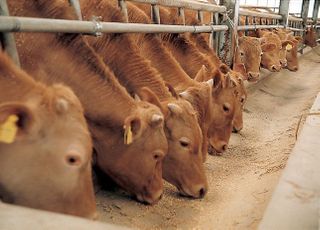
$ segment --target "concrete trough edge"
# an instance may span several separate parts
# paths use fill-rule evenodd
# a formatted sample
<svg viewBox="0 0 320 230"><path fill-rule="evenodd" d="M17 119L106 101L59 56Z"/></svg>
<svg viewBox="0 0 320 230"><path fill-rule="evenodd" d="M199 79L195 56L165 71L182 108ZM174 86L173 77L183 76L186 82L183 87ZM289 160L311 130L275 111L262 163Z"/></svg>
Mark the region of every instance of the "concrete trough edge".
<svg viewBox="0 0 320 230"><path fill-rule="evenodd" d="M319 225L320 215L319 211L320 203L320 120L320 114L315 115L308 115L305 124L300 129L298 139L281 176L278 184L269 203L259 227L260 230L279 229L283 230L319 229ZM319 93L309 113L320 113L320 92Z"/></svg>
<svg viewBox="0 0 320 230"><path fill-rule="evenodd" d="M16 230L20 229L29 230L44 230L42 229L51 230L67 230L71 229L84 230L90 229L101 230L122 230L129 229L124 227L90 220L78 217L57 213L40 210L19 206L3 203L0 200L0 229L7 230Z"/></svg>

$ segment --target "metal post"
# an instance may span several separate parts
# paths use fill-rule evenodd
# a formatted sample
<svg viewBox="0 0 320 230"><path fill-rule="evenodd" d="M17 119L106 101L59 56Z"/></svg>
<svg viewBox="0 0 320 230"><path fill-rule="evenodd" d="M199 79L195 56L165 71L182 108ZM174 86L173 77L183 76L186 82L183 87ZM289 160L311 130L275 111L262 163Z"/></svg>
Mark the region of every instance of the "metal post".
<svg viewBox="0 0 320 230"><path fill-rule="evenodd" d="M204 24L203 11L200 11L200 9L197 13L197 19L201 22L202 26Z"/></svg>
<svg viewBox="0 0 320 230"><path fill-rule="evenodd" d="M231 14L227 15L226 19L224 23L228 26L229 30L224 32L225 33L220 33L220 37L219 44L218 54L221 60L228 65L232 66L231 65L233 61L233 57L237 36L237 30L239 19L239 0L221 0L220 4L226 6L227 10Z"/></svg>
<svg viewBox="0 0 320 230"><path fill-rule="evenodd" d="M16 65L20 66L19 56L18 55L15 40L13 33L2 33L2 40L4 49L15 63ZM9 16L9 12L6 0L0 0L0 15L5 16Z"/></svg>
<svg viewBox="0 0 320 230"><path fill-rule="evenodd" d="M306 32L305 31L307 27L308 13L310 0L303 0L303 2L301 12L301 16L303 20L302 25L303 32L302 34L304 40L305 37ZM303 53L303 49L300 50L301 54Z"/></svg>
<svg viewBox="0 0 320 230"><path fill-rule="evenodd" d="M151 17L154 23L156 24L160 24L160 17L159 6L157 5L152 4L151 7L152 7L151 12Z"/></svg>
<svg viewBox="0 0 320 230"><path fill-rule="evenodd" d="M185 25L186 24L185 19L185 17L184 8L180 7L179 9L178 7L179 17L183 18L182 19L183 25Z"/></svg>
<svg viewBox="0 0 320 230"><path fill-rule="evenodd" d="M319 0L315 0L313 8L313 15L312 17L314 26L315 25L317 25L318 11L319 13L320 2Z"/></svg>
<svg viewBox="0 0 320 230"><path fill-rule="evenodd" d="M74 7L76 13L79 20L82 20L81 8L80 5L79 0L69 0L69 4Z"/></svg>
<svg viewBox="0 0 320 230"><path fill-rule="evenodd" d="M125 21L125 22L129 22L128 15L128 13L125 0L118 0L119 2L119 6L121 9L121 11L124 17Z"/></svg>
<svg viewBox="0 0 320 230"><path fill-rule="evenodd" d="M289 6L290 0L281 0L280 3L279 9L279 13L282 17L281 21L280 19L280 24L286 27L288 27L289 8Z"/></svg>

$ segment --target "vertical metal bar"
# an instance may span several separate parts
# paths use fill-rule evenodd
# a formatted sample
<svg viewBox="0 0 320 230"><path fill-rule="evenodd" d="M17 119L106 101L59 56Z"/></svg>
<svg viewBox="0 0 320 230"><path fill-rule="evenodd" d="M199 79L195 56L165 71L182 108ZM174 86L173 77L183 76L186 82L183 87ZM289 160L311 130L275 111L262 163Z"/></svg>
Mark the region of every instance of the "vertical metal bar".
<svg viewBox="0 0 320 230"><path fill-rule="evenodd" d="M221 32L217 32L214 34L215 46L215 50L219 55L219 43L220 45L219 39L220 37L220 33L223 33ZM220 24L219 19L219 14L217 13L214 14L215 19L215 23L216 25Z"/></svg>
<svg viewBox="0 0 320 230"><path fill-rule="evenodd" d="M319 0L315 0L313 8L313 15L312 17L314 26L315 25L317 25L318 11L319 13L320 2Z"/></svg>
<svg viewBox="0 0 320 230"><path fill-rule="evenodd" d="M289 10L289 6L290 0L280 0L279 13L282 17L282 20L280 22L281 25L285 26L285 28L288 27L288 22Z"/></svg>
<svg viewBox="0 0 320 230"><path fill-rule="evenodd" d="M303 38L304 40L305 36L305 31L307 27L308 13L310 0L303 0L303 2L301 12L301 16L303 20L301 28L303 29L303 34L302 32ZM303 49L301 49L301 53L303 53Z"/></svg>
<svg viewBox="0 0 320 230"><path fill-rule="evenodd" d="M204 24L203 13L203 12L199 10L197 13L197 17L199 21L200 21L202 25Z"/></svg>
<svg viewBox="0 0 320 230"><path fill-rule="evenodd" d="M182 18L183 25L185 25L186 24L185 19L185 17L184 8L178 8L179 16L180 17Z"/></svg>
<svg viewBox="0 0 320 230"><path fill-rule="evenodd" d="M245 16L245 25L249 25L249 16ZM248 30L245 30L244 32L247 37L248 34ZM254 24L255 18L255 17L253 17L252 21Z"/></svg>
<svg viewBox="0 0 320 230"><path fill-rule="evenodd" d="M151 11L152 17L152 19L155 24L160 24L160 17L159 6L154 4L151 5L152 9Z"/></svg>
<svg viewBox="0 0 320 230"><path fill-rule="evenodd" d="M124 17L126 22L129 22L128 17L128 13L125 0L118 0L119 7L121 8L121 11Z"/></svg>
<svg viewBox="0 0 320 230"><path fill-rule="evenodd" d="M215 47L214 41L215 33L212 31L210 34L209 40L209 44L210 48L214 49ZM210 25L214 25L215 16L213 12L210 12Z"/></svg>
<svg viewBox="0 0 320 230"><path fill-rule="evenodd" d="M219 33L221 34L219 42L219 46L218 53L221 60L228 65L231 65L233 61L234 51L237 41L237 32L239 17L239 6L240 0L221 0L220 3L225 6L226 6L227 10L227 12L231 13L226 17L227 19L224 23L228 26L229 30L224 32Z"/></svg>
<svg viewBox="0 0 320 230"><path fill-rule="evenodd" d="M18 54L16 46L15 39L13 33L2 33L2 40L4 49L15 63L16 65L20 67L20 63ZM9 16L9 12L6 0L0 0L0 15L7 16Z"/></svg>
<svg viewBox="0 0 320 230"><path fill-rule="evenodd" d="M78 20L82 20L81 8L80 5L79 0L69 0L69 4L74 8L78 18Z"/></svg>

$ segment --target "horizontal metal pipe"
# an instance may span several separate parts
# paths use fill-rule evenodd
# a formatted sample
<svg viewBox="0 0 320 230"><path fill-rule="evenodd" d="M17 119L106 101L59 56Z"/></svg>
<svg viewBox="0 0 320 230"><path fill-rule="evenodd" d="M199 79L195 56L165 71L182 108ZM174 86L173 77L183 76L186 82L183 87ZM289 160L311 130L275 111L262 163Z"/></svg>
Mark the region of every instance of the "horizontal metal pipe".
<svg viewBox="0 0 320 230"><path fill-rule="evenodd" d="M36 18L20 17L0 16L0 31L7 32L50 32L73 33L95 34L100 33L173 33L182 33L186 32L197 33L228 30L227 25L217 25L195 26L173 25L162 25L148 24L130 23L108 22L85 21L54 19Z"/></svg>
<svg viewBox="0 0 320 230"><path fill-rule="evenodd" d="M291 21L299 22L303 22L303 19L301 18L299 18L289 15L288 20Z"/></svg>
<svg viewBox="0 0 320 230"><path fill-rule="evenodd" d="M184 0L128 0L130 1L134 1L134 2L151 4L165 6L172 7L185 8L195 10L207 11L212 12L220 12L218 13L226 12L226 8L225 6L221 6L205 3L196 2L192 1Z"/></svg>
<svg viewBox="0 0 320 230"><path fill-rule="evenodd" d="M250 10L244 9L239 9L239 14L244 16L248 16L259 17L266 18L277 19L281 20L282 18L282 16L277 14L263 13Z"/></svg>
<svg viewBox="0 0 320 230"><path fill-rule="evenodd" d="M280 7L268 6L264 6L250 5L240 5L241 8L249 8L264 9L277 9Z"/></svg>
<svg viewBox="0 0 320 230"><path fill-rule="evenodd" d="M284 28L284 26L282 25L247 25L243 26L238 26L238 30L248 30L263 29L267 29L280 28Z"/></svg>
<svg viewBox="0 0 320 230"><path fill-rule="evenodd" d="M294 31L304 31L304 29L300 29L292 27L287 27L287 29Z"/></svg>

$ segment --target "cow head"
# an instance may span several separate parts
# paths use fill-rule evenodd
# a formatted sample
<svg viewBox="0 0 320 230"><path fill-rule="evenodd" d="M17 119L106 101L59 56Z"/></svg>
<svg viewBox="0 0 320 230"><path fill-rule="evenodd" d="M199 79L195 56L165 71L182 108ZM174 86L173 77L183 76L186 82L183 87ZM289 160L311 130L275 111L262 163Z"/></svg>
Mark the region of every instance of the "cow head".
<svg viewBox="0 0 320 230"><path fill-rule="evenodd" d="M209 145L210 146L209 151L210 154L218 154L222 153L226 151L231 134L233 125L233 122L236 105L236 84L231 78L229 73L230 69L223 64L220 68L221 72L224 74L224 78L217 76L212 80L212 86L213 104L214 102L213 111L213 118L208 131Z"/></svg>
<svg viewBox="0 0 320 230"><path fill-rule="evenodd" d="M288 36L288 39L291 43L286 46L285 48L286 52L287 68L291 71L296 71L299 69L298 56L298 49L299 45L302 40L303 39L299 36L295 36L292 35Z"/></svg>
<svg viewBox="0 0 320 230"><path fill-rule="evenodd" d="M267 69L272 72L278 72L281 70L280 57L280 51L282 48L281 40L280 39L275 33L271 32L263 31L259 31L259 37L260 37L262 41L261 45L262 51L261 66Z"/></svg>
<svg viewBox="0 0 320 230"><path fill-rule="evenodd" d="M203 90L203 93L197 92L192 92L192 90L187 91L182 94L184 97L189 98L190 101L196 101L197 98L204 97L205 93L211 95L205 99L207 103L205 111L202 111L202 113L206 113L208 127L202 128L203 132L207 134L207 137L211 146L210 151L211 153L222 152L226 150L231 133L232 129L232 121L234 116L235 106L235 98L236 94L235 87L235 82L231 80L229 75L230 69L226 65L222 64L212 75L212 79L202 83L209 87L207 91ZM203 86L203 89L207 88Z"/></svg>
<svg viewBox="0 0 320 230"><path fill-rule="evenodd" d="M163 161L163 178L178 188L181 194L196 198L200 198L204 196L207 190L207 183L202 160L201 145L202 147L202 134L198 122L196 113L190 103L183 99L178 97L173 87L167 84L171 92L174 97L162 102L161 103L160 107L165 116L165 131L168 142L168 152ZM143 100L150 101L150 96L152 93L149 89L144 87L141 90L139 94Z"/></svg>
<svg viewBox="0 0 320 230"><path fill-rule="evenodd" d="M145 203L152 204L158 201L161 197L163 191L162 170L162 163L163 159L167 153L168 147L164 131L164 117L159 107L160 105L159 99L152 93L149 99L150 103L142 100L137 96L135 100L135 108L131 110L130 115L124 118L123 127L110 127L106 130L102 119L101 123L94 122L89 120L89 126L93 137L95 149L97 153L96 159L96 163L99 168L110 177L119 185L132 195L138 200ZM116 146L110 150L109 146Z"/></svg>
<svg viewBox="0 0 320 230"><path fill-rule="evenodd" d="M317 42L316 41L317 37L316 30L312 27L308 28L307 28L305 33L304 44L308 46L313 47L317 46Z"/></svg>
<svg viewBox="0 0 320 230"><path fill-rule="evenodd" d="M9 142L0 141L0 197L6 202L57 212L92 218L96 216L96 207L91 174L92 143L80 103L71 90L61 85L54 85L39 96L32 95L27 102L7 102L0 105L0 124L7 123L11 118L11 126L16 128L16 133Z"/></svg>
<svg viewBox="0 0 320 230"><path fill-rule="evenodd" d="M259 79L260 73L259 74L262 52L260 42L261 41L257 38L245 36L243 36L238 39L238 46L236 50L235 57L234 70L238 71L240 70L244 75L248 81L253 82L257 81ZM239 65L242 65L241 70L239 69L241 66Z"/></svg>

